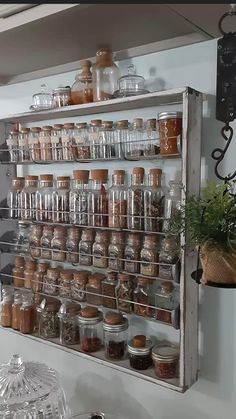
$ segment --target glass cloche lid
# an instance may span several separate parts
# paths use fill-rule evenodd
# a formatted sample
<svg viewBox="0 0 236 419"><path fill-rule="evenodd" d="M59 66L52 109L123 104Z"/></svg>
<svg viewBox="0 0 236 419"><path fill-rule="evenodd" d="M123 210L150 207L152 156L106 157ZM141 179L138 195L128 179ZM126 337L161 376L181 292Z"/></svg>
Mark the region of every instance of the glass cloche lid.
<svg viewBox="0 0 236 419"><path fill-rule="evenodd" d="M134 65L132 64L128 66L128 74L123 76L119 78L118 82L119 90L115 92L115 96L118 97L127 96L140 95L138 94L150 93L145 88L145 81L144 77L136 74L136 70Z"/></svg>

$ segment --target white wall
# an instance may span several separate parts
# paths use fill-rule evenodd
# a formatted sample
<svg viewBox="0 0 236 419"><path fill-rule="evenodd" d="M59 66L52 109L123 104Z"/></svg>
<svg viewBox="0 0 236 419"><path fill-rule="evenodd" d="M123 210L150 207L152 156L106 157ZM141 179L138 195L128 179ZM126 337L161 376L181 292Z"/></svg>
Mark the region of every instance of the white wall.
<svg viewBox="0 0 236 419"><path fill-rule="evenodd" d="M44 362L61 372L63 383L68 399L77 410L82 411L97 409L119 412L129 419L234 419L236 415L236 375L235 371L236 335L235 329L236 321L236 291L204 288L201 292L199 327L200 341L200 379L184 396L160 387L99 365L42 344L34 342L4 330L0 331L1 346L0 362L6 361L11 353L19 352L27 359L33 359ZM202 148L202 178L213 177L213 162L210 156L212 149L217 145L224 145L219 135L221 124L215 121L216 41L210 41L204 43L138 58L133 60L139 73L151 79L149 85L153 90L157 87L163 89L188 85L210 95L204 106L204 114ZM31 94L39 89L41 81L34 81L12 86L0 88L0 115L27 110L31 102ZM47 83L52 87L61 84L69 84L73 82L75 72L48 78ZM234 142L223 166L223 172L227 173L235 169L236 142Z"/></svg>

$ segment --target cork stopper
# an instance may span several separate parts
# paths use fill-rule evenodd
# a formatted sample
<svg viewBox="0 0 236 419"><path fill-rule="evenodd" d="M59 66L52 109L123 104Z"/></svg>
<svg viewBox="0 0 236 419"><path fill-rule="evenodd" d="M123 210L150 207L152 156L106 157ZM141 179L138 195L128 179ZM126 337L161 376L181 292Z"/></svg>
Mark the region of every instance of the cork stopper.
<svg viewBox="0 0 236 419"><path fill-rule="evenodd" d="M133 337L132 342L133 347L137 348L141 348L146 346L146 336L144 335L137 335Z"/></svg>
<svg viewBox="0 0 236 419"><path fill-rule="evenodd" d="M87 230L82 230L82 234L81 239L84 241L89 241L89 242L93 241L94 234L92 229L85 229Z"/></svg>
<svg viewBox="0 0 236 419"><path fill-rule="evenodd" d="M29 261L25 262L25 270L29 271L27 270L34 271L36 268L36 262L34 261Z"/></svg>
<svg viewBox="0 0 236 419"><path fill-rule="evenodd" d="M57 181L70 181L70 176L57 176L56 180L57 178Z"/></svg>
<svg viewBox="0 0 236 419"><path fill-rule="evenodd" d="M164 281L162 282L161 283L161 290L162 292L167 294L172 293L173 289L174 289L174 285L170 282L168 281Z"/></svg>
<svg viewBox="0 0 236 419"><path fill-rule="evenodd" d="M57 188L60 189L69 189L70 185L70 177L68 176L58 176L56 179L57 184Z"/></svg>
<svg viewBox="0 0 236 419"><path fill-rule="evenodd" d="M129 123L129 121L127 120L122 120L118 121L116 125L118 129L128 129Z"/></svg>
<svg viewBox="0 0 236 419"><path fill-rule="evenodd" d="M51 131L52 130L52 126L43 126L42 129L44 131Z"/></svg>
<svg viewBox="0 0 236 419"><path fill-rule="evenodd" d="M121 313L117 312L110 311L106 313L104 320L105 323L109 325L118 325L123 323L123 317Z"/></svg>
<svg viewBox="0 0 236 419"><path fill-rule="evenodd" d="M73 179L83 181L84 183L88 183L89 177L89 171L87 170L74 170L73 173Z"/></svg>
<svg viewBox="0 0 236 419"><path fill-rule="evenodd" d="M102 123L102 127L106 129L112 129L113 125L113 121L103 121Z"/></svg>
<svg viewBox="0 0 236 419"><path fill-rule="evenodd" d="M98 287L100 286L102 280L103 280L107 277L103 274L98 272L95 273L89 276L88 281L91 286Z"/></svg>
<svg viewBox="0 0 236 419"><path fill-rule="evenodd" d="M39 175L39 180L42 181L52 182L51 183L53 182L53 175L49 174L41 174L43 175Z"/></svg>
<svg viewBox="0 0 236 419"><path fill-rule="evenodd" d="M138 279L137 284L141 286L145 286L144 287L149 285L150 283L150 279L146 277L138 277Z"/></svg>
<svg viewBox="0 0 236 419"><path fill-rule="evenodd" d="M71 227L67 229L67 233L68 237L79 238L80 234L80 229L76 227Z"/></svg>
<svg viewBox="0 0 236 419"><path fill-rule="evenodd" d="M100 181L103 183L106 183L108 178L108 170L106 169L98 169L94 170L91 170L91 179L95 180Z"/></svg>
<svg viewBox="0 0 236 419"><path fill-rule="evenodd" d="M139 176L143 179L145 171L144 172L144 168L140 167L134 167L132 173L134 174L132 175Z"/></svg>
<svg viewBox="0 0 236 419"><path fill-rule="evenodd" d="M29 133L30 129L31 128L21 128L19 132L23 134L25 134Z"/></svg>
<svg viewBox="0 0 236 419"><path fill-rule="evenodd" d="M66 228L63 226L58 226L54 228L54 235L62 237L60 236L64 236L66 239Z"/></svg>
<svg viewBox="0 0 236 419"><path fill-rule="evenodd" d="M143 119L141 118L135 118L133 121L133 128L136 129L142 129L143 127Z"/></svg>
<svg viewBox="0 0 236 419"><path fill-rule="evenodd" d="M23 257L19 256L15 256L14 261L15 267L23 267L25 265L25 261Z"/></svg>
<svg viewBox="0 0 236 419"><path fill-rule="evenodd" d="M117 278L117 272L113 271L111 271L107 273L107 279L110 281L116 282Z"/></svg>
<svg viewBox="0 0 236 419"><path fill-rule="evenodd" d="M125 178L125 174L126 174L125 170L114 170L113 172L113 176L117 178L120 178L118 179L122 182L120 183L124 183Z"/></svg>
<svg viewBox="0 0 236 419"><path fill-rule="evenodd" d="M43 227L43 235L52 235L54 230L54 227L51 225L46 225L44 226Z"/></svg>
<svg viewBox="0 0 236 419"><path fill-rule="evenodd" d="M89 70L91 68L92 64L93 63L89 60L81 60L79 63L80 66L82 70Z"/></svg>
<svg viewBox="0 0 236 419"><path fill-rule="evenodd" d="M40 127L32 127L30 130L30 132L34 133L38 133L42 130L41 129Z"/></svg>
<svg viewBox="0 0 236 419"><path fill-rule="evenodd" d="M63 124L54 124L53 127L53 129L57 130L61 130L63 126Z"/></svg>
<svg viewBox="0 0 236 419"><path fill-rule="evenodd" d="M70 270L62 270L60 273L60 277L62 280L71 281L73 278L73 272Z"/></svg>
<svg viewBox="0 0 236 419"><path fill-rule="evenodd" d="M151 245L155 246L157 242L157 240L156 236L152 235L146 235L144 239L144 242L148 244L153 244Z"/></svg>
<svg viewBox="0 0 236 419"><path fill-rule="evenodd" d="M12 179L12 186L16 187L17 188L23 188L25 180L25 178L23 177L16 177Z"/></svg>
<svg viewBox="0 0 236 419"><path fill-rule="evenodd" d="M119 273L118 276L118 280L122 282L130 281L132 278L130 275L123 273Z"/></svg>
<svg viewBox="0 0 236 419"><path fill-rule="evenodd" d="M92 125L90 126L95 126L100 127L102 123L102 120L98 119L94 120L91 120L90 124Z"/></svg>
<svg viewBox="0 0 236 419"><path fill-rule="evenodd" d="M40 262L39 264L38 262L38 272L46 273L47 269L49 268L49 264L44 262Z"/></svg>
<svg viewBox="0 0 236 419"><path fill-rule="evenodd" d="M26 176L25 177L25 181L38 181L38 176L28 175Z"/></svg>
<svg viewBox="0 0 236 419"><path fill-rule="evenodd" d="M152 168L151 170L150 168L149 175L157 178L160 178L162 174L162 169L156 168Z"/></svg>
<svg viewBox="0 0 236 419"><path fill-rule="evenodd" d="M85 306L87 307L82 308L80 312L80 316L86 318L95 318L99 316L99 312L97 308L95 307L89 306Z"/></svg>
<svg viewBox="0 0 236 419"><path fill-rule="evenodd" d="M96 53L96 66L98 67L107 66L111 66L112 64L112 52L110 48L108 47L102 47L104 48L100 48Z"/></svg>
<svg viewBox="0 0 236 419"><path fill-rule="evenodd" d="M63 129L73 129L75 126L75 124L73 123L66 123L63 125Z"/></svg>
<svg viewBox="0 0 236 419"><path fill-rule="evenodd" d="M146 128L152 130L156 130L156 120L155 118L153 119L148 119L146 122Z"/></svg>
<svg viewBox="0 0 236 419"><path fill-rule="evenodd" d="M49 299L51 300L47 300L47 302L45 308L47 312L51 312L55 313L58 312L60 305L60 301L56 299Z"/></svg>
<svg viewBox="0 0 236 419"><path fill-rule="evenodd" d="M75 271L73 274L73 278L74 280L80 282L78 283L82 283L86 284L88 282L88 278L90 275L90 271Z"/></svg>
<svg viewBox="0 0 236 419"><path fill-rule="evenodd" d="M60 273L60 271L56 268L49 268L47 271L47 276L51 279L57 279L59 277Z"/></svg>
<svg viewBox="0 0 236 419"><path fill-rule="evenodd" d="M140 244L141 238L139 233L129 233L127 239L129 241L133 242L137 244Z"/></svg>
<svg viewBox="0 0 236 419"><path fill-rule="evenodd" d="M81 129L86 129L88 126L87 122L78 122L78 124L76 124L76 128Z"/></svg>
<svg viewBox="0 0 236 419"><path fill-rule="evenodd" d="M81 309L81 305L80 304L72 303L67 303L66 306L66 313L70 315L75 316L79 314Z"/></svg>

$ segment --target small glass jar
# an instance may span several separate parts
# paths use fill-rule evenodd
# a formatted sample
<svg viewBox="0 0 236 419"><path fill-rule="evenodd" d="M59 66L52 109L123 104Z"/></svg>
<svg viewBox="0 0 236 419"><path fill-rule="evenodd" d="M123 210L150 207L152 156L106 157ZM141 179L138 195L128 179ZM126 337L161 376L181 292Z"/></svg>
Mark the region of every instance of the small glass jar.
<svg viewBox="0 0 236 419"><path fill-rule="evenodd" d="M151 306L152 301L151 300L152 293L151 292L150 285L150 281L148 278L144 277L139 277L137 281L137 286L133 292L134 309L134 313L137 315L145 317L152 317L152 308L146 306Z"/></svg>
<svg viewBox="0 0 236 419"><path fill-rule="evenodd" d="M79 253L78 246L79 248L80 231L77 227L72 227L67 229L67 233L66 250L66 258L67 262L72 263L70 264L77 265L79 262Z"/></svg>
<svg viewBox="0 0 236 419"><path fill-rule="evenodd" d="M75 81L72 86L71 89L71 96L72 102L74 105L79 104L81 104L93 102L93 89L91 68L92 64L91 61L87 60L83 60L78 64L80 64L81 72L76 75L75 77Z"/></svg>
<svg viewBox="0 0 236 419"><path fill-rule="evenodd" d="M157 133L156 123L156 119L149 119L146 121L146 125L144 133L144 156L147 157L151 157L159 154L160 152L160 142L159 137Z"/></svg>
<svg viewBox="0 0 236 419"><path fill-rule="evenodd" d="M149 179L148 186L144 186L144 230L147 231L157 232L161 230L161 223L159 219L162 215L163 211L163 202L164 194L161 185L161 181L162 169L150 169L149 174Z"/></svg>
<svg viewBox="0 0 236 419"><path fill-rule="evenodd" d="M116 294L118 301L118 308L119 310L127 313L131 313L132 311L133 291L133 284L132 277L129 275L123 273L119 273L118 276L118 285L116 289Z"/></svg>
<svg viewBox="0 0 236 419"><path fill-rule="evenodd" d="M107 359L116 360L122 360L126 358L127 352L127 332L129 325L128 319L120 313L110 311L106 313L103 323L104 335L105 355Z"/></svg>
<svg viewBox="0 0 236 419"><path fill-rule="evenodd" d="M176 346L169 344L163 345L157 345L153 348L152 353L152 358L154 363L154 367L155 373L158 378L165 379L170 379L177 378L178 376L179 354L179 350Z"/></svg>
<svg viewBox="0 0 236 419"><path fill-rule="evenodd" d="M88 128L89 130L87 123L77 123L75 127L75 131L74 140L75 146L74 144L76 158L78 161L83 160L89 160L91 156L90 155L90 148L89 139Z"/></svg>
<svg viewBox="0 0 236 419"><path fill-rule="evenodd" d="M11 327L12 323L12 302L13 296L12 298L12 293L8 292L3 292L3 296L0 307L1 313L1 326L4 327Z"/></svg>
<svg viewBox="0 0 236 419"><path fill-rule="evenodd" d="M102 299L103 301L102 294L102 282L105 278L106 277L104 274L100 273L97 272L90 275L88 279L88 283L86 285L86 299L88 304L97 305L97 306L102 305Z"/></svg>
<svg viewBox="0 0 236 419"><path fill-rule="evenodd" d="M85 352L91 353L99 351L102 347L103 342L102 313L101 311L94 307L87 306L87 307L82 308L79 316L80 334L80 348Z"/></svg>
<svg viewBox="0 0 236 419"><path fill-rule="evenodd" d="M53 181L53 175L49 174L39 175L39 187L37 191L35 196L36 204L36 221L42 221L51 222L53 221L52 206Z"/></svg>
<svg viewBox="0 0 236 419"><path fill-rule="evenodd" d="M127 154L129 150L130 146L130 138L129 121L127 120L121 120L116 123L116 137L117 147L116 145L117 153L118 157L122 157L121 158Z"/></svg>
<svg viewBox="0 0 236 419"><path fill-rule="evenodd" d="M160 155L172 155L179 154L181 150L181 145L182 123L182 112L163 112L158 115L159 132L160 140Z"/></svg>
<svg viewBox="0 0 236 419"><path fill-rule="evenodd" d="M43 232L43 226L41 225L36 225L36 224L31 226L30 231L29 238L29 242L30 254L33 259L37 259L41 257L41 239Z"/></svg>
<svg viewBox="0 0 236 419"><path fill-rule="evenodd" d="M15 292L14 295L14 301L12 305L12 320L11 325L12 329L16 330L20 330L20 311L22 303L22 296L19 292Z"/></svg>
<svg viewBox="0 0 236 419"><path fill-rule="evenodd" d="M108 265L109 269L117 271L122 271L124 267L124 263L123 258L124 260L124 237L123 232L117 232L117 231L111 233L111 238L110 243L108 249Z"/></svg>
<svg viewBox="0 0 236 419"><path fill-rule="evenodd" d="M22 218L21 217L21 193L24 186L25 177L17 177L12 179L12 185L7 194L7 203L8 209L9 207L8 214L9 218L16 219Z"/></svg>
<svg viewBox="0 0 236 419"><path fill-rule="evenodd" d="M58 313L60 306L60 301L59 301L55 299L44 299L41 303L39 309L40 314L39 315L39 336L44 339L59 338L59 322Z"/></svg>
<svg viewBox="0 0 236 419"><path fill-rule="evenodd" d="M52 126L43 126L39 134L40 151L41 155L41 160L44 161L48 162L52 161L52 151L51 138L51 134Z"/></svg>
<svg viewBox="0 0 236 419"><path fill-rule="evenodd" d="M172 322L172 314L171 312L177 308L178 304L175 287L174 286L172 282L166 281L162 281L159 285L157 292L155 294L155 306L158 308L155 310L156 314L156 316L155 314L156 319L165 323L171 324Z"/></svg>
<svg viewBox="0 0 236 419"><path fill-rule="evenodd" d="M108 264L108 239L109 239L107 231L97 231L96 233L95 240L92 251L93 253L93 265L94 267L103 268L107 268Z"/></svg>
<svg viewBox="0 0 236 419"><path fill-rule="evenodd" d="M88 136L90 148L90 155L92 160L100 159L101 157L100 148L101 150L100 139L100 130L101 128L102 120L98 119L94 120L91 120L88 131Z"/></svg>
<svg viewBox="0 0 236 419"><path fill-rule="evenodd" d="M88 281L89 276L91 275L91 271L74 271L73 274L73 278L71 282L71 298L75 299L81 302L87 301L86 300L86 285Z"/></svg>
<svg viewBox="0 0 236 419"><path fill-rule="evenodd" d="M107 192L108 170L106 169L98 169L94 170L90 170L92 182L91 187L88 194L88 205L89 219L88 217L89 226L104 227L108 227L108 199Z"/></svg>
<svg viewBox="0 0 236 419"><path fill-rule="evenodd" d="M24 287L28 289L31 289L33 280L34 278L34 273L36 269L36 262L34 261L27 261L26 263L25 261L24 278Z"/></svg>
<svg viewBox="0 0 236 419"><path fill-rule="evenodd" d="M146 336L142 335L135 335L128 344L128 352L130 365L133 369L138 370L146 370L152 366L153 365L152 358L151 354L153 345L151 340L150 339L146 339Z"/></svg>
<svg viewBox="0 0 236 419"><path fill-rule="evenodd" d="M30 160L35 162L39 162L41 159L41 151L39 139L40 137L41 128L39 127L32 127L30 130L28 138L29 150Z"/></svg>
<svg viewBox="0 0 236 419"><path fill-rule="evenodd" d="M23 287L24 285L24 271L25 263L24 258L20 256L16 256L15 259L15 265L12 271L13 281L13 283L14 287L18 288L19 287Z"/></svg>
<svg viewBox="0 0 236 419"><path fill-rule="evenodd" d="M67 232L66 228L62 226L59 226L54 228L53 238L51 242L52 256L52 260L60 262L64 262L66 258L66 232Z"/></svg>
<svg viewBox="0 0 236 419"><path fill-rule="evenodd" d="M134 65L130 64L128 67L128 72L124 76L120 77L118 81L119 89L116 95L116 97L124 97L137 95L141 94L148 93L148 91L144 89L145 81L144 77L141 76L136 74L136 70Z"/></svg>
<svg viewBox="0 0 236 419"><path fill-rule="evenodd" d="M143 230L144 224L144 188L143 184L144 176L144 168L140 167L134 167L132 174L132 183L128 190L128 194L127 207L128 218L127 222L128 224L128 228L134 230Z"/></svg>
<svg viewBox="0 0 236 419"><path fill-rule="evenodd" d="M111 188L109 188L108 197L109 205L108 203L109 221L109 227L114 228L127 228L127 189L125 186L125 170L115 170L112 177L113 181Z"/></svg>
<svg viewBox="0 0 236 419"><path fill-rule="evenodd" d="M109 159L117 157L116 154L116 147L115 132L113 128L113 121L103 121L99 132L100 155L100 158L106 160L104 159Z"/></svg>
<svg viewBox="0 0 236 419"><path fill-rule="evenodd" d="M117 280L117 273L115 272L108 272L106 277L102 282L102 287L103 301L102 303L104 307L115 309L117 308L116 294Z"/></svg>
<svg viewBox="0 0 236 419"><path fill-rule="evenodd" d="M43 285L43 291L45 294L52 295L58 295L58 284L60 273L60 271L56 268L49 268L44 276Z"/></svg>
<svg viewBox="0 0 236 419"><path fill-rule="evenodd" d="M53 221L55 223L68 223L69 221L69 205L70 183L70 177L68 176L58 176L57 179L56 183L56 187L53 192L52 195L52 201Z"/></svg>
<svg viewBox="0 0 236 419"><path fill-rule="evenodd" d="M51 131L51 138L52 156L52 160L55 161L61 161L63 160L62 149L62 132L63 124L54 124Z"/></svg>
<svg viewBox="0 0 236 419"><path fill-rule="evenodd" d="M34 272L34 274L31 288L34 293L38 293L42 292L43 285L44 281L44 277L46 273L48 268L48 264L44 263L38 263L38 270Z"/></svg>
<svg viewBox="0 0 236 419"><path fill-rule="evenodd" d="M34 330L34 311L32 294L30 293L26 293L28 294L23 295L22 304L20 310L20 332L24 334L32 334Z"/></svg>
<svg viewBox="0 0 236 419"><path fill-rule="evenodd" d="M108 48L102 48L97 51L96 56L96 62L93 68L92 74L93 76L93 99L96 103L96 101L102 101L111 99L114 95L114 93L118 88L119 70L113 61L112 56L112 51Z"/></svg>
<svg viewBox="0 0 236 419"><path fill-rule="evenodd" d="M13 130L11 131L10 131L6 139L6 143L9 151L10 157L10 161L15 163L19 161L19 151L18 134L19 134L18 130Z"/></svg>
<svg viewBox="0 0 236 419"><path fill-rule="evenodd" d="M66 87L59 86L58 88L54 89L52 93L53 99L53 104L55 108L58 108L71 105L72 104L71 95L71 88L68 86L64 86Z"/></svg>
<svg viewBox="0 0 236 419"><path fill-rule="evenodd" d="M172 220L172 217L179 213L181 210L181 193L183 188L181 182L171 181L169 183L169 190L165 197L164 204L164 220L163 224L162 229L164 232L168 232L170 228Z"/></svg>
<svg viewBox="0 0 236 419"><path fill-rule="evenodd" d="M140 259L141 243L141 238L139 234L140 233L129 233L127 239L127 243L125 247L124 254L125 261L124 265L125 271L129 272L130 273L139 273L140 267L140 262L139 264Z"/></svg>
<svg viewBox="0 0 236 419"><path fill-rule="evenodd" d="M46 225L44 226L43 227L42 236L40 241L41 251L41 258L44 259L50 260L51 258L51 243L53 236L54 227L50 225Z"/></svg>
<svg viewBox="0 0 236 419"><path fill-rule="evenodd" d="M20 255L27 255L29 252L29 227L30 227L28 223L25 223L21 221L19 221L18 224L18 229L16 230L16 234L12 241L14 244L13 251Z"/></svg>
<svg viewBox="0 0 236 419"><path fill-rule="evenodd" d="M42 294L36 293L34 295L34 301L33 305L34 309L34 333L37 333L37 335L39 330L40 312L40 305L43 299L41 295Z"/></svg>
<svg viewBox="0 0 236 419"><path fill-rule="evenodd" d="M79 264L82 265L87 266L91 266L92 264L92 254L93 240L94 234L92 230L86 229L88 230L82 230L81 241L80 239L79 246Z"/></svg>
<svg viewBox="0 0 236 419"><path fill-rule="evenodd" d="M28 140L30 128L21 128L18 135L19 153L19 162L21 162L30 161L29 144Z"/></svg>
<svg viewBox="0 0 236 419"><path fill-rule="evenodd" d="M158 268L158 263L157 265L159 258L158 259L157 243L156 236L148 235L146 235L144 239L144 243L140 253L140 274L153 277L157 277L159 269Z"/></svg>
<svg viewBox="0 0 236 419"><path fill-rule="evenodd" d="M25 176L25 185L21 192L20 196L21 208L21 218L24 220L35 220L36 216L35 211L36 213L36 195L38 184L38 176L34 176L30 175L31 176Z"/></svg>
<svg viewBox="0 0 236 419"><path fill-rule="evenodd" d="M62 132L62 152L63 160L66 161L73 161L75 157L73 148L75 141L74 143L75 128L74 123L67 123L63 125Z"/></svg>
<svg viewBox="0 0 236 419"><path fill-rule="evenodd" d="M81 307L79 304L71 303L63 303L60 308L58 315L59 319L60 333L60 343L63 345L77 345L80 341L79 321L78 317Z"/></svg>
<svg viewBox="0 0 236 419"><path fill-rule="evenodd" d="M83 226L88 226L88 192L89 170L74 170L73 173L72 185L72 189L70 192L69 198L70 218L70 222L73 224L77 224Z"/></svg>
<svg viewBox="0 0 236 419"><path fill-rule="evenodd" d="M143 119L141 118L135 118L130 128L129 142L126 146L126 153L125 157L128 159L138 159L142 156L144 155L145 144L144 137L144 132Z"/></svg>
<svg viewBox="0 0 236 419"><path fill-rule="evenodd" d="M61 271L60 272L60 276L58 281L59 287L59 295L60 297L69 298L71 297L71 284L73 277L73 271L71 270L63 270Z"/></svg>

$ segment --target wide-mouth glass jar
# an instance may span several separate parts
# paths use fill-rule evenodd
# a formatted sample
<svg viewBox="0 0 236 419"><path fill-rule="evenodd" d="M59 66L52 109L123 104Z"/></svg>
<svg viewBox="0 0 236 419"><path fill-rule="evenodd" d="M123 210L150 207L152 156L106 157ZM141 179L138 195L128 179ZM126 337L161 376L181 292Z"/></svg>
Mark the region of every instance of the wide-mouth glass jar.
<svg viewBox="0 0 236 419"><path fill-rule="evenodd" d="M152 353L152 358L154 363L154 367L156 376L162 379L172 379L177 377L178 375L179 355L179 351L178 347L172 344L165 344L161 345L157 345L153 348Z"/></svg>
<svg viewBox="0 0 236 419"><path fill-rule="evenodd" d="M81 307L79 304L71 303L63 303L60 308L58 315L60 322L60 343L63 345L74 345L79 343L80 339L78 314L79 314Z"/></svg>
<svg viewBox="0 0 236 419"><path fill-rule="evenodd" d="M52 93L53 99L53 103L54 107L58 108L70 105L72 104L71 95L71 88L68 86L64 86L66 87L59 86L59 87L54 89Z"/></svg>
<svg viewBox="0 0 236 419"><path fill-rule="evenodd" d="M168 155L179 154L181 150L181 145L182 123L182 112L177 112L163 112L158 115L158 121L160 141L160 155Z"/></svg>
<svg viewBox="0 0 236 419"><path fill-rule="evenodd" d="M58 338L59 336L59 322L58 313L60 305L60 301L52 298L47 298L42 301L39 307L37 307L37 311L39 312L39 336L46 339L54 338Z"/></svg>
<svg viewBox="0 0 236 419"><path fill-rule="evenodd" d="M103 324L104 333L104 337L105 353L106 358L114 360L121 360L126 358L127 350L127 332L129 325L128 319L120 313L110 311L106 313Z"/></svg>
<svg viewBox="0 0 236 419"><path fill-rule="evenodd" d="M80 332L80 348L85 352L91 353L99 351L101 349L103 341L103 335L102 320L103 316L101 311L99 311L96 307L89 306L82 308L79 316Z"/></svg>
<svg viewBox="0 0 236 419"><path fill-rule="evenodd" d="M130 365L133 369L138 370L145 370L152 366L153 363L152 360L151 352L153 344L151 340L146 338L146 336L142 335L136 335L129 341L128 346L128 352Z"/></svg>

